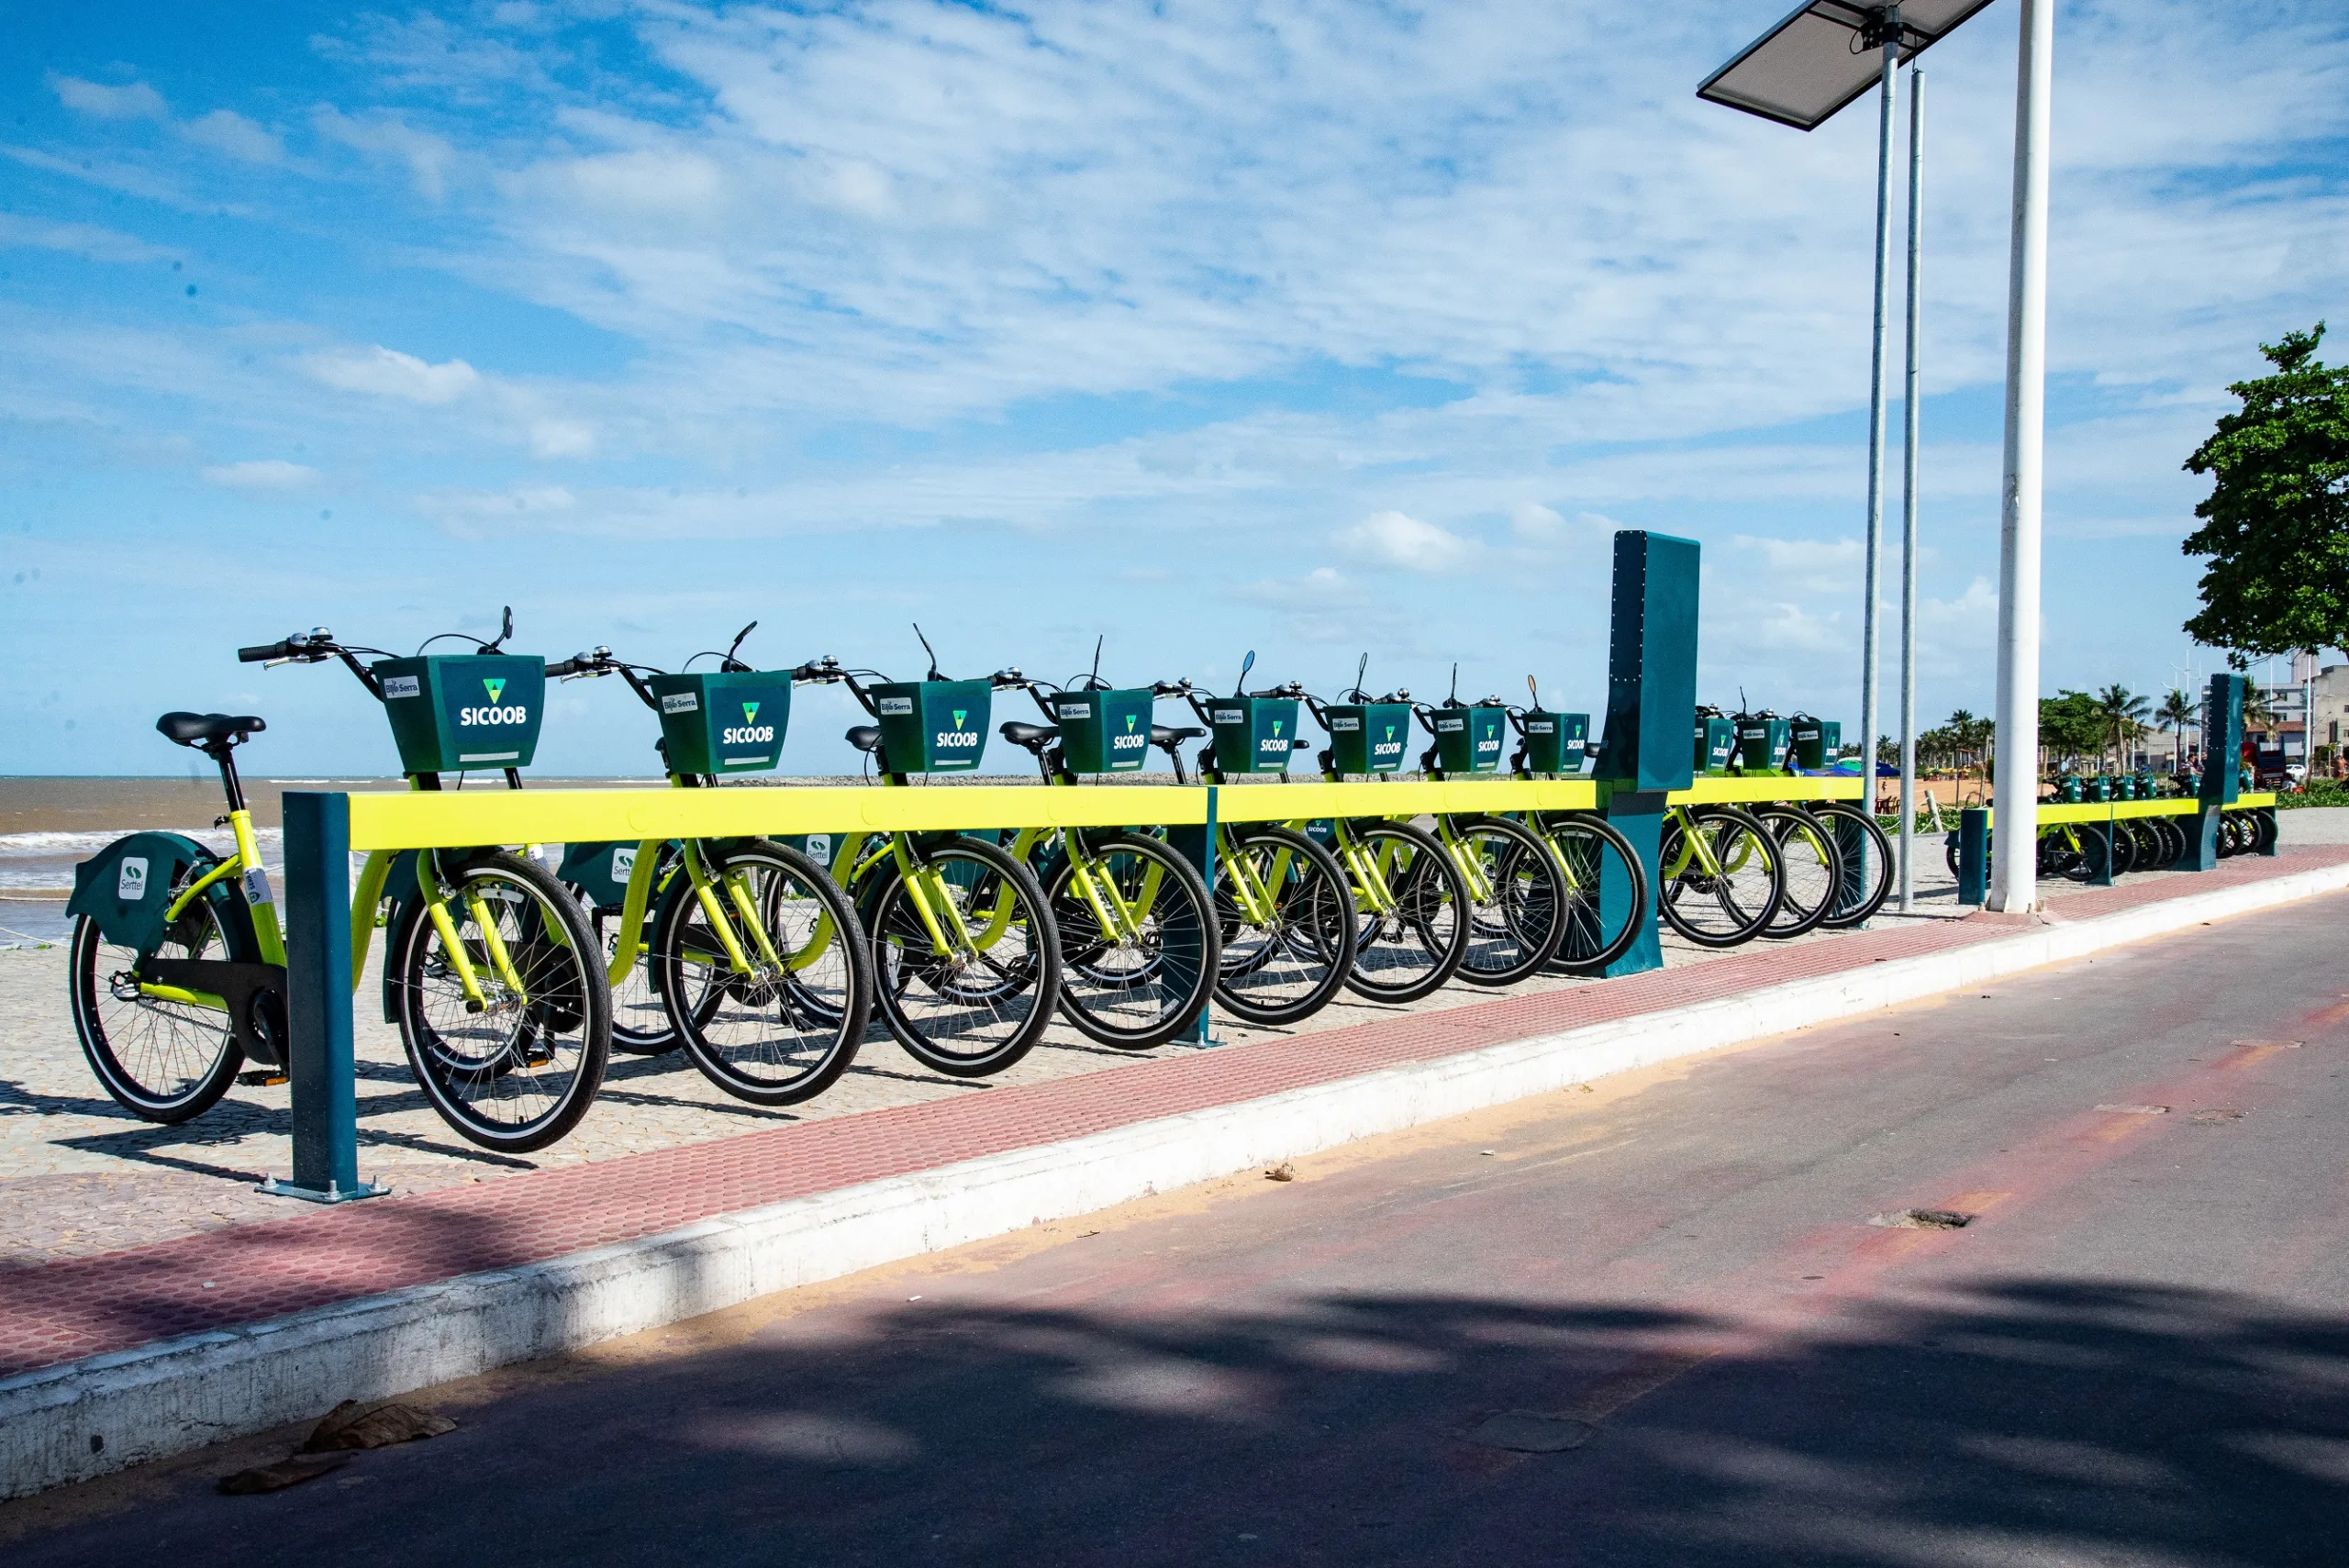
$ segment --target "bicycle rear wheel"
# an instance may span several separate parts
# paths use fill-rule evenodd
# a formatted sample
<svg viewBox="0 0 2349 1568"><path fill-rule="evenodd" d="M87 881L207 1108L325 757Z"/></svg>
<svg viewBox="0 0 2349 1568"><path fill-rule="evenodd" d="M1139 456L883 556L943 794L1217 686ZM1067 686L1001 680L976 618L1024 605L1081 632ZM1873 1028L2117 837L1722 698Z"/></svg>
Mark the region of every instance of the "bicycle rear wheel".
<svg viewBox="0 0 2349 1568"><path fill-rule="evenodd" d="M1662 837L1658 864L1664 868L1661 909L1668 924L1685 939L1702 947L1723 948L1738 945L1762 933L1775 915L1783 894L1783 860L1775 838L1751 815L1730 807L1709 807L1667 817Z"/></svg>
<svg viewBox="0 0 2349 1568"><path fill-rule="evenodd" d="M1842 893L1845 872L1844 858L1830 829L1819 818L1797 805L1782 804L1758 807L1753 814L1778 842L1783 861L1784 889L1777 911L1760 934L1767 940L1786 940L1803 935L1819 927L1831 912Z"/></svg>
<svg viewBox="0 0 2349 1568"><path fill-rule="evenodd" d="M982 840L957 836L922 849L914 869L922 889L920 904L893 859L871 874L863 906L873 951L877 1007L889 1032L916 1062L952 1077L978 1077L1002 1071L1024 1057L1041 1037L1057 1004L1061 975L1058 938L1046 897L1031 872L1002 848ZM927 906L950 947L940 951L921 914Z"/></svg>
<svg viewBox="0 0 2349 1568"><path fill-rule="evenodd" d="M93 918L82 915L75 921L69 954L69 992L74 1026L86 1060L103 1089L120 1106L143 1120L168 1125L181 1124L206 1111L224 1095L245 1060L226 1011L139 995L133 974L142 954L105 940ZM210 897L199 897L169 930L154 957L219 961L229 956L219 917Z"/></svg>
<svg viewBox="0 0 2349 1568"><path fill-rule="evenodd" d="M1811 808L1812 814L1830 828L1843 862L1842 891L1831 911L1819 923L1822 929L1844 929L1862 924L1881 909L1891 893L1895 873L1895 853L1888 835L1869 813L1845 801L1822 802ZM1949 851L1952 876L1956 875L1954 848Z"/></svg>
<svg viewBox="0 0 2349 1568"><path fill-rule="evenodd" d="M1352 899L1342 872L1330 853L1304 834L1285 827L1260 825L1229 828L1218 860L1214 896L1220 942L1214 1005L1245 1022L1270 1028L1295 1023L1320 1010L1345 983L1353 961ZM1243 900L1238 886L1244 880L1249 895Z"/></svg>
<svg viewBox="0 0 2349 1568"><path fill-rule="evenodd" d="M849 901L821 869L798 851L764 839L702 847L716 922L685 873L674 878L657 916L649 960L673 1026L696 1067L720 1089L750 1103L771 1106L800 1103L829 1088L853 1061L869 1022L874 985L864 933ZM727 938L751 968L736 969Z"/></svg>
<svg viewBox="0 0 2349 1568"><path fill-rule="evenodd" d="M584 888L566 881L565 886L578 901L604 962L611 996L613 1050L629 1054L654 1056L675 1050L681 1042L669 1016L651 964L651 937L658 912L655 906L643 915L637 961L618 983L608 983L611 959L620 940L624 910L597 905Z"/></svg>
<svg viewBox="0 0 2349 1568"><path fill-rule="evenodd" d="M1215 986L1219 946L1205 883L1189 861L1160 839L1139 832L1090 832L1078 843L1064 842L1044 886L1059 938L1061 966L1060 1009L1065 1018L1088 1037L1117 1049L1145 1050L1163 1044L1194 1024ZM1090 896L1078 877L1079 861L1093 885Z"/></svg>
<svg viewBox="0 0 2349 1568"><path fill-rule="evenodd" d="M413 1073L433 1108L458 1134L481 1146L511 1154L534 1151L563 1138L585 1113L602 1082L610 1046L609 995L595 938L572 895L543 868L504 851L447 851L419 859L419 883L435 880L449 892L443 907L456 941L447 942L424 896L406 903L387 955L394 1012ZM462 971L471 972L476 995L466 995Z"/></svg>
<svg viewBox="0 0 2349 1568"><path fill-rule="evenodd" d="M1539 827L1553 850L1566 890L1560 942L1551 967L1574 974L1600 975L1630 948L1654 917L1646 871L1626 838L1600 817L1577 813L1553 813L1537 818ZM1602 891L1609 883L1620 890L1625 908L1618 910L1602 905Z"/></svg>
<svg viewBox="0 0 2349 1568"><path fill-rule="evenodd" d="M1350 830L1378 869L1391 903L1387 908L1377 907L1367 889L1357 888L1357 935L1353 966L1345 985L1368 1000L1406 1003L1431 995L1456 973L1465 955L1470 934L1469 904L1464 882L1438 840L1423 830L1405 824L1377 820L1350 824Z"/></svg>
<svg viewBox="0 0 2349 1568"><path fill-rule="evenodd" d="M1540 972L1554 954L1564 933L1562 917L1567 906L1567 888L1557 865L1536 833L1510 818L1495 817L1464 817L1452 819L1451 830L1479 870L1491 896L1479 903L1472 887L1467 903L1469 934L1457 978L1487 987L1508 985Z"/></svg>

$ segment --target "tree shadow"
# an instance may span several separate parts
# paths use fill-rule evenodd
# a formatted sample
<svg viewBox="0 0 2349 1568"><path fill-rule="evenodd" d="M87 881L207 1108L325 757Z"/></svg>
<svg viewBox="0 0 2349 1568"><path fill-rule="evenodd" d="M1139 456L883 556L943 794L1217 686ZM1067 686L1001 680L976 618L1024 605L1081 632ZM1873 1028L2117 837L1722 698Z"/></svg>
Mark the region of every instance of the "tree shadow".
<svg viewBox="0 0 2349 1568"><path fill-rule="evenodd" d="M269 1537L230 1529L239 1503L188 1492L167 1507L19 1543L22 1562L90 1561L171 1531L176 1560L306 1562L317 1540L393 1543L432 1560L637 1561L1055 1563L1660 1563L1702 1568L1906 1568L1939 1562L2337 1563L2349 1491L2349 1324L2232 1292L2013 1279L1931 1304L1858 1307L1820 1336L1742 1349L1737 1325L1687 1313L1449 1296L1319 1296L1281 1309L1060 1310L913 1300L883 1311L842 1307L783 1318L731 1348L550 1379L467 1413L455 1437L369 1458L371 1486L302 1488L273 1503ZM1485 1422L1512 1410L1580 1423L1569 1451L1523 1452L1480 1440Z"/></svg>

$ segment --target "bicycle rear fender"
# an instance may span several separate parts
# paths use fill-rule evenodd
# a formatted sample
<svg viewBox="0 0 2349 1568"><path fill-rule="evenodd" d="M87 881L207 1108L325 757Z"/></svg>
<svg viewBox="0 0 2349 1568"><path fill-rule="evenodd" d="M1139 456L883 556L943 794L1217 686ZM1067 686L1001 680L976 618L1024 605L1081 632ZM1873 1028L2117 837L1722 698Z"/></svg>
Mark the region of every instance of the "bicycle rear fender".
<svg viewBox="0 0 2349 1568"><path fill-rule="evenodd" d="M210 869L220 858L184 835L164 832L141 832L118 840L75 867L75 890L67 906L69 915L90 917L106 940L146 955L156 951L166 938L165 916L184 871ZM236 901L224 882L205 894L222 913L224 929L239 925L227 913Z"/></svg>

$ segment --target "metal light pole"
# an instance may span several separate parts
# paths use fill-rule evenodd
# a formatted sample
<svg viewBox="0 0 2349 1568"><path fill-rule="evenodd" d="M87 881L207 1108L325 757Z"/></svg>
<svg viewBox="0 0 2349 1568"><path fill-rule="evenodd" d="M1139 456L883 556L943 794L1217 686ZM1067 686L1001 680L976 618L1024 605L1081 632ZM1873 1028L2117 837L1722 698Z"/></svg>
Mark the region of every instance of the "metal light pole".
<svg viewBox="0 0 2349 1568"><path fill-rule="evenodd" d="M1923 138L1923 76L1920 65L1911 69L1905 388L1904 393L1904 533L1901 634L1899 907L1903 914L1913 912L1916 769L1915 656L1919 536L1920 263Z"/></svg>
<svg viewBox="0 0 2349 1568"><path fill-rule="evenodd" d="M2036 907L2035 866L2041 595L2041 542L2044 403L2045 300L2050 113L2054 0L2021 0L2017 119L2012 210L2001 547L1997 717L1996 842L2006 849L1993 854L1989 908L2000 912L2024 913Z"/></svg>
<svg viewBox="0 0 2349 1568"><path fill-rule="evenodd" d="M1866 526L1865 532L1861 722L1866 809L1876 809L1878 725L1878 616L1880 594L1884 462L1887 416L1885 370L1891 253L1890 172L1901 34L1898 5L1890 5L1872 23L1881 32L1880 103Z"/></svg>

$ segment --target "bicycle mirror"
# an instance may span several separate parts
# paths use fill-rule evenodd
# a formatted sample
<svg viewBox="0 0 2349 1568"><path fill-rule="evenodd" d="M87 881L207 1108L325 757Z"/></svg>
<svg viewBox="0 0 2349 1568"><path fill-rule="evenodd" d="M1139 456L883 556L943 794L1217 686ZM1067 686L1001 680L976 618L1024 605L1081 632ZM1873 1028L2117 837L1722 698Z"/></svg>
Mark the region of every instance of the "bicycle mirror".
<svg viewBox="0 0 2349 1568"><path fill-rule="evenodd" d="M1244 696L1244 682L1255 661L1255 652L1252 650L1246 653L1235 684L1234 697Z"/></svg>
<svg viewBox="0 0 2349 1568"><path fill-rule="evenodd" d="M511 606L507 606L503 608L501 631L496 639L484 646L482 651L485 653L494 653L499 651L504 642L512 636L513 623Z"/></svg>
<svg viewBox="0 0 2349 1568"><path fill-rule="evenodd" d="M1090 674L1087 679L1087 689L1102 689L1098 670L1103 646L1106 639L1106 633L1097 637L1097 647Z"/></svg>
<svg viewBox="0 0 2349 1568"><path fill-rule="evenodd" d="M913 623L913 628L930 660L929 670L925 681L934 682L945 679L939 669L934 651L917 623Z"/></svg>
<svg viewBox="0 0 2349 1568"><path fill-rule="evenodd" d="M755 619L741 629L734 639L721 661L721 669L747 671L750 667L739 661L736 655L742 643L760 622Z"/></svg>
<svg viewBox="0 0 2349 1568"><path fill-rule="evenodd" d="M1537 710L1541 706L1535 677L1530 673L1525 678L1532 706Z"/></svg>

